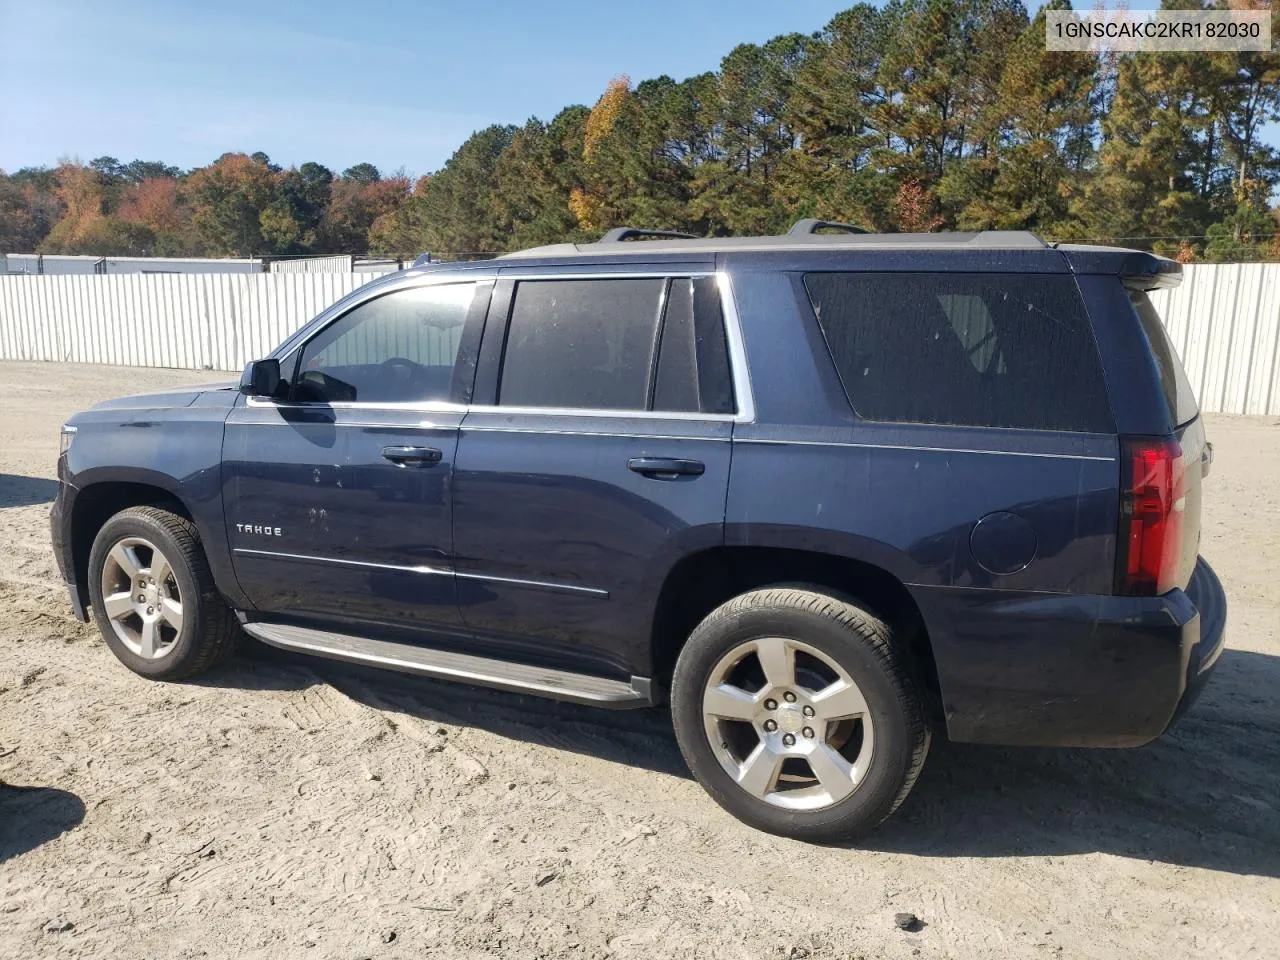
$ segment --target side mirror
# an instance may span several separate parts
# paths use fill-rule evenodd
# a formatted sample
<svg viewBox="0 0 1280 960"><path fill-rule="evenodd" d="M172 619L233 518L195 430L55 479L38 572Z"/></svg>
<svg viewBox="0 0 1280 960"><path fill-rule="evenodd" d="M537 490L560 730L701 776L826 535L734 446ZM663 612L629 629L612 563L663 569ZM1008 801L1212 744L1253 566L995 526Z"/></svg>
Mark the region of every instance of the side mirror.
<svg viewBox="0 0 1280 960"><path fill-rule="evenodd" d="M281 384L280 362L276 359L265 359L250 362L245 368L241 378L239 387L240 393L250 396L267 397L275 397Z"/></svg>

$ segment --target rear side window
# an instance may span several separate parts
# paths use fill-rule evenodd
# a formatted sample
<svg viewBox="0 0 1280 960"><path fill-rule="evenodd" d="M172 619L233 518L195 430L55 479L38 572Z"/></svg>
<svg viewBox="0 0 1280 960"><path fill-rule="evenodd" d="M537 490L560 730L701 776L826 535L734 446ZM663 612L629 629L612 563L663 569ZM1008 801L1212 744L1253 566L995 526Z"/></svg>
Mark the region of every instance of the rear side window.
<svg viewBox="0 0 1280 960"><path fill-rule="evenodd" d="M803 278L809 297L852 407L868 420L1103 433L1113 430L1099 359L1086 311L1073 278L1053 275L912 273L812 273Z"/></svg>
<svg viewBox="0 0 1280 960"><path fill-rule="evenodd" d="M603 280L524 281L517 284L505 348L498 404L515 406L645 410L666 280L661 278Z"/></svg>
<svg viewBox="0 0 1280 960"><path fill-rule="evenodd" d="M1173 422L1179 427L1195 419L1199 412L1197 401L1182 364L1169 339L1160 317L1144 291L1130 289L1129 295L1143 327L1158 369L1163 393Z"/></svg>
<svg viewBox="0 0 1280 960"><path fill-rule="evenodd" d="M503 359L498 398L498 405L581 409L719 413L732 413L733 401L722 316L713 278L652 278L625 279L522 281L516 286Z"/></svg>
<svg viewBox="0 0 1280 960"><path fill-rule="evenodd" d="M718 292L713 277L697 278L676 278L671 281L663 322L653 397L652 410L673 412L733 413L734 405L724 327Z"/></svg>

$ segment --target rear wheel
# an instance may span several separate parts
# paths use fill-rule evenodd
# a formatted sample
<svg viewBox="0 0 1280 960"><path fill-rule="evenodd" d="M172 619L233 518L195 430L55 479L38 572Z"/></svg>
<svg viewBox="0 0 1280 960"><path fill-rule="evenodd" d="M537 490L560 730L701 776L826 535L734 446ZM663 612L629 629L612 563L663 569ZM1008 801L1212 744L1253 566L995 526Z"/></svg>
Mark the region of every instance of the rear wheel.
<svg viewBox="0 0 1280 960"><path fill-rule="evenodd" d="M776 587L744 593L711 613L696 629L679 657L672 685L672 711L679 745L694 775L716 801L745 822L769 832L815 841L839 840L874 827L898 807L918 776L929 747L929 731L909 673L896 650L889 626L849 601L805 587Z"/></svg>
<svg viewBox="0 0 1280 960"><path fill-rule="evenodd" d="M112 652L135 673L155 679L175 680L193 676L230 654L240 631L237 622L216 589L195 526L181 516L153 507L133 507L115 515L102 527L94 541L89 560L90 599L98 627Z"/></svg>

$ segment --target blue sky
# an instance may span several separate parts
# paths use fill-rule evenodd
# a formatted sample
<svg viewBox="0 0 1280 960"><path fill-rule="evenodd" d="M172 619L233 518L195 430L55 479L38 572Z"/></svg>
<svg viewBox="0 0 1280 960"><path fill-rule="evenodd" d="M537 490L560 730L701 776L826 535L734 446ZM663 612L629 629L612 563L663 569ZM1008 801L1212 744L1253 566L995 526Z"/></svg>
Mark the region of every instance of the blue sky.
<svg viewBox="0 0 1280 960"><path fill-rule="evenodd" d="M0 0L0 168L11 171L25 165L52 164L62 156L158 159L184 167L207 164L226 150L263 150L284 166L315 159L337 170L366 159L388 172L402 166L415 175L437 169L469 134L494 122L521 123L533 114L548 119L566 104L593 103L611 77L624 72L638 80L666 73L679 78L713 69L733 46L790 31L812 32L852 0L652 0L624 6L597 0L526 2L290 2L111 0L87 3L52 0Z"/></svg>
<svg viewBox="0 0 1280 960"><path fill-rule="evenodd" d="M469 134L492 123L520 123L534 114L547 120L566 104L593 103L611 77L624 72L637 81L665 73L680 78L713 69L738 42L761 42L782 32L817 30L854 0L657 0L625 5L594 0L544 0L540 2L380 2L194 0L0 0L0 170L55 163L60 157L162 160L185 168L206 164L227 150L264 151L284 166L315 160L337 170L367 159L386 173L402 167L415 176L438 168Z"/></svg>

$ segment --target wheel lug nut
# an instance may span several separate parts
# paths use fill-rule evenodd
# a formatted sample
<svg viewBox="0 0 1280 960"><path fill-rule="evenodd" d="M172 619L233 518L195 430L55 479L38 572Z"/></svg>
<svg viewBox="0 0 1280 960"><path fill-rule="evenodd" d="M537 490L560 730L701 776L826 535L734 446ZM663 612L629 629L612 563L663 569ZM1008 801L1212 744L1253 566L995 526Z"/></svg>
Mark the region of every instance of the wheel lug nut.
<svg viewBox="0 0 1280 960"><path fill-rule="evenodd" d="M147 607L147 614L150 615L153 613L153 607L148 606L150 607Z"/></svg>
<svg viewBox="0 0 1280 960"><path fill-rule="evenodd" d="M775 721L771 719L764 721L764 727L766 731L771 732L775 731L777 729L777 725Z"/></svg>
<svg viewBox="0 0 1280 960"><path fill-rule="evenodd" d="M796 741L794 735L790 734L786 734L783 738L783 742L785 746L793 746Z"/></svg>
<svg viewBox="0 0 1280 960"><path fill-rule="evenodd" d="M773 710L777 709L777 704L776 700L770 698L764 701L764 705L767 710Z"/></svg>
<svg viewBox="0 0 1280 960"><path fill-rule="evenodd" d="M137 597L139 603L145 602L145 596L141 594Z"/></svg>
<svg viewBox="0 0 1280 960"><path fill-rule="evenodd" d="M814 708L808 705L804 705L802 713L807 717L813 717L815 713Z"/></svg>
<svg viewBox="0 0 1280 960"><path fill-rule="evenodd" d="M796 702L796 694L788 690L784 695L784 699L788 702Z"/></svg>
<svg viewBox="0 0 1280 960"><path fill-rule="evenodd" d="M814 738L814 733L813 729L809 727L805 727L802 732L805 738L810 739Z"/></svg>

